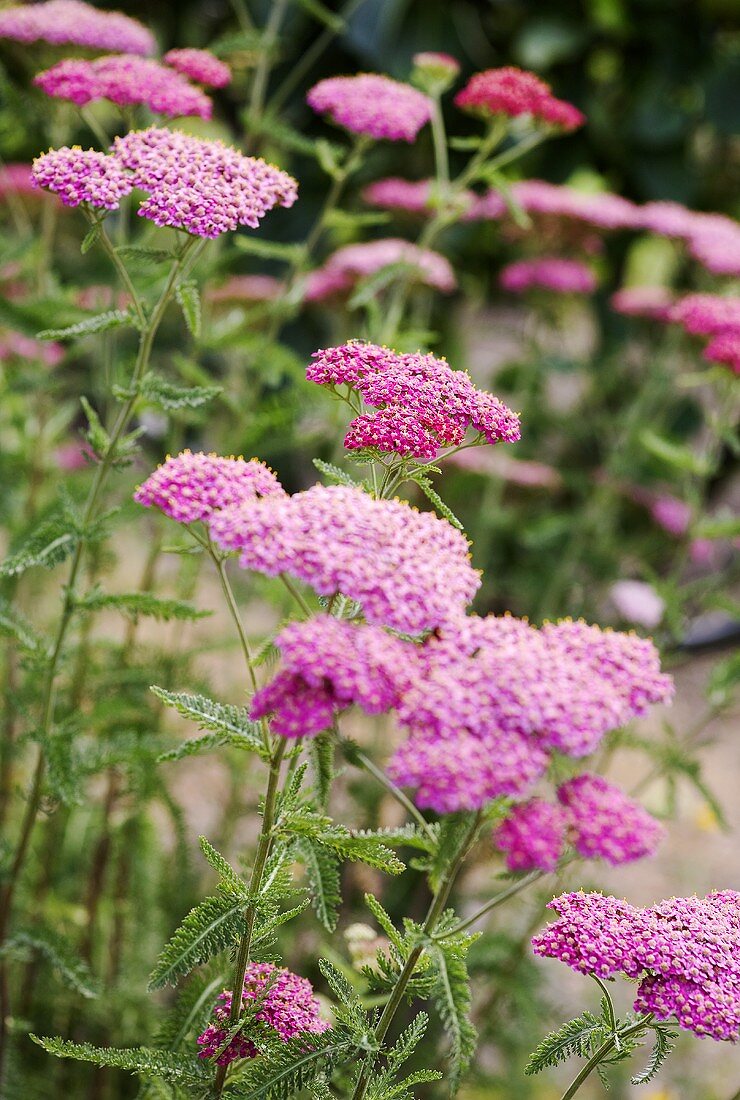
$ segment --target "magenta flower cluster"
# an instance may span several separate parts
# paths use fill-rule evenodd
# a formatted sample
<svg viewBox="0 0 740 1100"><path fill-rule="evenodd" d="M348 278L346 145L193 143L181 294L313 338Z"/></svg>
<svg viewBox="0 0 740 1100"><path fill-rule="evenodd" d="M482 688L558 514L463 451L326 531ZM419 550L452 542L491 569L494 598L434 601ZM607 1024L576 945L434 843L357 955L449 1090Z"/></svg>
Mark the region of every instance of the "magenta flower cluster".
<svg viewBox="0 0 740 1100"><path fill-rule="evenodd" d="M305 297L307 301L320 301L338 294L346 294L362 279L393 265L403 265L412 279L446 293L452 292L457 284L455 274L448 260L439 253L399 238L387 238L344 246L331 255L323 266L312 272L307 283Z"/></svg>
<svg viewBox="0 0 740 1100"><path fill-rule="evenodd" d="M378 74L359 74L352 76L328 78L317 83L307 94L307 103L318 113L328 115L334 123L353 133L381 140L413 142L424 125L432 118L433 104L430 98L411 86Z"/></svg>
<svg viewBox="0 0 740 1100"><path fill-rule="evenodd" d="M286 1042L303 1033L321 1034L331 1026L321 1017L319 1005L310 982L285 968L279 968L270 963L253 962L247 965L242 996L243 1010L248 1009L250 1001L262 1000L252 1019L253 1023L268 1026L282 1042ZM227 990L220 994L213 1012L213 1020L197 1040L200 1049L199 1058L212 1058L217 1055L216 1064L225 1066L239 1059L256 1057L259 1052L257 1045L248 1036L248 1025L218 1054L228 1039L233 993Z"/></svg>
<svg viewBox="0 0 740 1100"><path fill-rule="evenodd" d="M439 631L422 646L420 671L398 707L399 720L411 736L394 754L389 769L396 782L417 788L416 803L444 812L480 808L496 796L523 796L545 772L553 751L580 758L593 752L605 734L672 696L672 680L661 672L658 654L651 642L630 634L623 634L568 620L538 629L518 619L469 616ZM466 762L461 782L460 759Z"/></svg>
<svg viewBox="0 0 740 1100"><path fill-rule="evenodd" d="M533 798L516 805L494 832L494 842L506 855L506 865L511 870L529 870L554 871L569 842L583 858L602 859L613 865L631 862L653 854L665 835L665 829L641 805L630 798L616 785L599 776L585 773L570 780L557 788L558 806L541 798Z"/></svg>
<svg viewBox="0 0 740 1100"><path fill-rule="evenodd" d="M429 460L436 458L442 446L460 446L470 428L488 443L513 442L520 438L519 418L494 396L476 388L465 372L453 370L446 361L427 354L400 354L380 345L352 342L315 353L306 373L308 380L321 385L343 385L360 394L365 404L380 411L372 413L363 413L351 422L345 441L347 449L377 448L382 451Z"/></svg>
<svg viewBox="0 0 740 1100"><path fill-rule="evenodd" d="M386 209L399 210L415 214L432 214L440 204L441 199L436 186L436 181L432 179L425 179L413 181L397 177L388 177L373 182L362 191L362 198L369 204ZM473 207L477 197L472 191L465 189L461 192L456 192L454 199L462 216ZM445 203L450 200L445 196Z"/></svg>
<svg viewBox="0 0 740 1100"><path fill-rule="evenodd" d="M245 225L255 229L263 217L276 205L291 207L297 196L297 184L291 176L260 159L248 157L218 141L201 140L179 131L152 128L142 131L132 131L114 141L111 154L92 153L70 148L52 150L36 159L32 170L36 182L55 191L67 206L87 202L94 206L110 209L113 196L110 180L126 194L134 187L149 193L137 213L158 225L180 229L197 236L211 238Z"/></svg>
<svg viewBox="0 0 740 1100"><path fill-rule="evenodd" d="M408 682L415 654L415 646L389 634L379 627L339 620L328 615L320 615L308 621L293 623L280 632L275 640L282 653L282 667L275 677L254 695L250 713L252 718L257 719L273 714L271 726L274 733L287 737L313 736L331 727L336 713L354 704L359 706L368 714L384 713L397 705L401 692Z"/></svg>
<svg viewBox="0 0 740 1100"><path fill-rule="evenodd" d="M537 288L553 291L559 293L591 294L596 288L597 281L593 271L584 263L578 260L552 256L543 256L533 259L526 259L513 262L504 267L500 274L500 283L503 289L513 293L520 293Z"/></svg>
<svg viewBox="0 0 740 1100"><path fill-rule="evenodd" d="M462 534L444 520L395 500L379 500L354 487L318 485L292 496L270 496L245 506L235 505L222 510L210 520L211 537L225 550L239 550L241 566L272 577L286 571L326 597L340 593L360 603L367 622L415 635L432 630L463 612L481 582L469 559L468 542Z"/></svg>
<svg viewBox="0 0 740 1100"><path fill-rule="evenodd" d="M180 73L153 60L132 55L110 55L93 60L77 59L64 60L34 77L34 83L50 96L72 102L79 107L104 98L120 106L146 105L153 112L168 117L198 116L208 120L212 115L212 102L202 90L190 84Z"/></svg>
<svg viewBox="0 0 740 1100"><path fill-rule="evenodd" d="M462 109L486 116L501 114L510 117L529 116L538 121L570 131L579 128L585 121L584 115L572 105L555 97L552 93L550 86L530 72L513 67L495 68L475 74L468 83L455 97L455 104Z"/></svg>
<svg viewBox="0 0 740 1100"><path fill-rule="evenodd" d="M150 31L139 22L119 12L102 11L80 0L46 0L46 2L9 7L0 11L0 37L24 43L43 41L53 45L75 45L87 48L96 48L145 56L156 52L156 42Z"/></svg>
<svg viewBox="0 0 740 1100"><path fill-rule="evenodd" d="M709 361L727 365L735 374L740 374L740 297L727 296L705 293L689 294L676 302L669 314L668 319L679 324L690 334L711 337L704 351L704 357Z"/></svg>
<svg viewBox="0 0 740 1100"><path fill-rule="evenodd" d="M273 495L286 495L274 473L263 463L255 459L246 462L243 458L225 457L186 450L175 457L170 457L139 486L134 495L136 502L146 507L156 507L175 521L186 524L207 520L217 511L228 506Z"/></svg>
<svg viewBox="0 0 740 1100"><path fill-rule="evenodd" d="M226 86L231 82L232 76L229 66L220 60L208 50L193 48L177 48L169 51L164 55L163 60L166 64L194 82L207 87L222 88Z"/></svg>
<svg viewBox="0 0 740 1100"><path fill-rule="evenodd" d="M560 960L577 972L608 979L620 973L639 982L633 1008L638 1012L654 1014L658 1020L676 1020L683 1029L718 1040L735 1041L740 1037L740 893L728 890L709 893L707 897L672 898L642 909L615 898L595 893L574 892L555 898L549 905L559 917L531 940L535 954Z"/></svg>

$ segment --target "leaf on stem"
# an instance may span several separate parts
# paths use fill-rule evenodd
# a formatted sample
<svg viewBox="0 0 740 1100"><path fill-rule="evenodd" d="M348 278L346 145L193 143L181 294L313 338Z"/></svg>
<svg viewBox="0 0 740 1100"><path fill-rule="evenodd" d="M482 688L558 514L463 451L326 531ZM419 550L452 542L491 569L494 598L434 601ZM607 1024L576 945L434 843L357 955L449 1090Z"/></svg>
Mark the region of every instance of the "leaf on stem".
<svg viewBox="0 0 740 1100"><path fill-rule="evenodd" d="M137 327L137 319L131 311L117 310L111 310L99 314L63 328L43 330L37 333L37 339L45 341L54 341L84 337L124 326Z"/></svg>
<svg viewBox="0 0 740 1100"><path fill-rule="evenodd" d="M245 899L228 892L206 898L189 912L161 952L149 980L149 989L157 989L169 984L175 984L177 979L214 956L228 949L236 942L244 927L243 911Z"/></svg>

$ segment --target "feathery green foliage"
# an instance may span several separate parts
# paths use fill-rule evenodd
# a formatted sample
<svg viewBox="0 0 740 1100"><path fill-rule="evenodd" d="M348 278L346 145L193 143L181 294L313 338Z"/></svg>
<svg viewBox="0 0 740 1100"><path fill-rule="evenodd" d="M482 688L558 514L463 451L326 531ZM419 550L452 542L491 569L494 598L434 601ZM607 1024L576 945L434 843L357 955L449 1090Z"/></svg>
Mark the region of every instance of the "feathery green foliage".
<svg viewBox="0 0 740 1100"><path fill-rule="evenodd" d="M674 1048L674 1041L678 1034L664 1024L654 1023L650 1025L655 1037L654 1044L649 1060L644 1069L632 1076L631 1083L635 1085L649 1083L655 1078Z"/></svg>
<svg viewBox="0 0 740 1100"><path fill-rule="evenodd" d="M32 1040L49 1053L61 1058L68 1058L103 1066L163 1077L203 1082L209 1075L207 1067L193 1055L188 1056L144 1047L126 1049L100 1048L87 1043L76 1043L57 1037L42 1037L31 1035Z"/></svg>
<svg viewBox="0 0 740 1100"><path fill-rule="evenodd" d="M222 738L222 743L256 752L264 759L268 758L269 754L263 741L260 724L251 720L246 709L231 705L221 704L202 695L172 692L160 687L152 686L151 690L162 702L176 710L183 716L196 722L200 729L207 729ZM178 757L165 756L165 759L175 759Z"/></svg>
<svg viewBox="0 0 740 1100"><path fill-rule="evenodd" d="M189 912L161 952L150 978L149 988L156 989L168 984L174 984L179 977L190 972L193 968L232 946L243 930L244 922L243 917L244 899L227 892L218 895L207 897Z"/></svg>

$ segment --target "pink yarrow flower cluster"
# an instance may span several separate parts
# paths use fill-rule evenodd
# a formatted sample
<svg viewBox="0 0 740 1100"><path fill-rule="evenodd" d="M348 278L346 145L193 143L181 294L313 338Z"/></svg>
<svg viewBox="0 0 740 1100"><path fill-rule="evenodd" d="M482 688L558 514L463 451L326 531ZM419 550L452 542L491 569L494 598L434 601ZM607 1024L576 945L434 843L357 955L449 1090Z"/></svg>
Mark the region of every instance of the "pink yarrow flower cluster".
<svg viewBox="0 0 740 1100"><path fill-rule="evenodd" d="M53 45L75 45L146 56L156 52L156 41L150 31L139 22L119 12L102 11L80 0L47 0L47 2L10 7L0 11L0 37L24 43L43 41Z"/></svg>
<svg viewBox="0 0 740 1100"><path fill-rule="evenodd" d="M574 106L555 97L552 93L550 86L530 72L513 67L495 68L475 74L468 83L455 97L455 104L462 109L485 116L502 114L512 118L527 115L538 121L570 131L579 128L585 121L585 116Z"/></svg>
<svg viewBox="0 0 740 1100"><path fill-rule="evenodd" d="M34 83L50 96L73 102L79 107L103 98L121 106L145 105L155 113L170 117L198 116L209 120L212 112L212 102L202 90L191 85L180 73L153 60L131 55L110 55L93 60L67 59L34 77Z"/></svg>
<svg viewBox="0 0 740 1100"><path fill-rule="evenodd" d="M0 362L15 359L37 361L49 367L56 367L64 357L65 353L63 346L55 342L42 342L17 331L0 329Z"/></svg>
<svg viewBox="0 0 740 1100"><path fill-rule="evenodd" d="M276 205L291 207L297 196L297 183L289 175L260 159L248 157L218 141L200 140L183 132L152 128L142 131L132 131L115 141L110 154L67 148L52 150L36 159L32 172L38 185L55 191L66 205L75 206L84 201L95 207L116 209L116 190L125 195L135 187L149 194L137 213L158 225L181 229L196 236L212 238L243 225L256 228L263 217Z"/></svg>
<svg viewBox="0 0 740 1100"><path fill-rule="evenodd" d="M293 623L278 634L275 641L282 653L282 667L272 681L256 693L252 701L250 715L254 720L272 714L272 731L284 737L312 736L330 728L337 712L356 704L368 714L380 714L397 705L402 688L407 684L415 653L415 646L387 633L379 627L342 621L328 615L320 615L306 622Z"/></svg>
<svg viewBox="0 0 740 1100"><path fill-rule="evenodd" d="M634 1006L636 1012L653 1014L658 1020L676 1020L679 1026L701 1037L734 1042L740 1037L740 893L731 890L711 892L707 897L672 898L643 909L607 895L579 892L563 894L548 905L558 914L558 919L531 940L537 956L558 959L577 972L608 979L620 973L638 983Z"/></svg>
<svg viewBox="0 0 740 1100"><path fill-rule="evenodd" d="M344 246L333 253L322 267L314 271L309 278L305 293L306 301L319 301L331 296L350 292L358 281L392 265L402 264L416 281L446 293L452 292L457 284L453 269L448 260L439 253L399 238L388 238Z"/></svg>
<svg viewBox="0 0 740 1100"><path fill-rule="evenodd" d="M367 186L362 193L363 200L368 204L385 209L405 211L414 214L429 214L434 212L438 205L435 180L429 179L413 181L397 177L389 177L374 182ZM473 207L477 197L471 190L464 190L454 196L462 217Z"/></svg>
<svg viewBox="0 0 740 1100"><path fill-rule="evenodd" d="M241 566L272 577L285 572L303 581L324 597L339 592L361 604L367 622L414 635L434 629L462 612L479 586L480 578L470 564L467 540L453 526L429 512L422 513L399 501L379 500L353 487L317 485L306 491L284 497L272 496L244 506L235 505L218 512L209 523L212 537L225 550L239 550Z"/></svg>
<svg viewBox="0 0 740 1100"><path fill-rule="evenodd" d="M511 197L527 213L542 217L574 220L584 222L596 228L610 230L636 227L639 208L627 200L608 192L585 192L566 185L557 185L542 180L532 179L513 183L511 189ZM493 191L478 200L469 215L471 220L492 218L497 219L507 214L507 208L498 192Z"/></svg>
<svg viewBox="0 0 740 1100"><path fill-rule="evenodd" d="M640 227L659 235L683 239L691 256L714 275L740 276L740 223L726 216L692 211L676 203L654 202L640 208Z"/></svg>
<svg viewBox="0 0 740 1100"><path fill-rule="evenodd" d="M648 640L568 620L538 629L519 619L469 616L442 630L421 647L421 669L397 709L399 721L411 736L394 754L388 770L398 783L417 788L416 803L443 812L478 809L500 795L523 796L543 774L554 751L578 758L592 753L606 733L645 712L650 705L671 699L672 680L661 673L658 653ZM464 781L460 782L460 759L465 759Z"/></svg>
<svg viewBox="0 0 740 1100"><path fill-rule="evenodd" d="M328 78L319 82L307 94L307 103L318 113L328 115L334 123L353 133L368 136L377 140L406 141L410 143L414 141L422 127L432 118L433 104L430 98L411 86L378 74L360 74L352 76Z"/></svg>
<svg viewBox="0 0 740 1100"><path fill-rule="evenodd" d="M204 295L207 300L214 303L247 301L252 302L270 301L278 297L284 288L284 284L273 276L262 274L233 275L224 283L219 286L208 289Z"/></svg>
<svg viewBox="0 0 740 1100"><path fill-rule="evenodd" d="M168 51L163 58L164 63L196 83L206 87L223 88L231 82L232 76L229 66L220 60L208 50L193 48L179 48Z"/></svg>
<svg viewBox="0 0 740 1100"><path fill-rule="evenodd" d="M31 165L24 163L11 163L0 166L0 198L10 194L32 195L35 190L31 172Z"/></svg>
<svg viewBox="0 0 740 1100"><path fill-rule="evenodd" d="M139 486L134 495L135 502L147 507L156 507L177 522L186 524L207 520L218 510L237 503L243 504L266 496L286 495L275 474L263 463L255 459L246 462L243 458L223 457L214 454L194 453L187 450L174 457L170 457Z"/></svg>
<svg viewBox="0 0 740 1100"><path fill-rule="evenodd" d="M704 357L707 361L727 365L735 374L740 374L740 297L696 293L682 297L671 309L668 319L679 324L690 334L712 337L704 350Z"/></svg>
<svg viewBox="0 0 740 1100"><path fill-rule="evenodd" d="M664 322L670 319L674 300L674 295L668 288L660 286L630 286L621 289L613 294L610 300L611 307L617 312L629 317L637 317Z"/></svg>
<svg viewBox="0 0 740 1100"><path fill-rule="evenodd" d="M242 997L243 1008L248 1008L251 1001L262 1000L253 1018L255 1024L266 1026L284 1043L301 1034L321 1034L331 1026L320 1015L320 1008L310 982L285 968L279 968L270 963L248 963L245 975ZM213 1058L228 1039L233 993L225 989L219 996L213 1012L213 1021L197 1039L200 1059ZM256 1057L259 1053L258 1045L248 1037L248 1029L244 1028L216 1058L216 1064L226 1066L239 1059Z"/></svg>
<svg viewBox="0 0 740 1100"><path fill-rule="evenodd" d="M590 294L596 289L597 281L591 269L581 261L559 257L540 257L535 259L516 261L503 268L500 274L500 283L503 289L513 293L521 293L536 288L549 290L560 293Z"/></svg>
<svg viewBox="0 0 740 1100"><path fill-rule="evenodd" d="M360 415L351 422L344 445L350 450L370 447L402 455L426 459L436 459L441 447L461 445L470 428L488 443L513 442L520 438L519 418L494 396L477 389L465 372L452 370L445 360L422 354L400 354L379 345L352 342L345 345L316 352L306 374L308 380L321 385L344 385L360 394L364 403L380 411Z"/></svg>

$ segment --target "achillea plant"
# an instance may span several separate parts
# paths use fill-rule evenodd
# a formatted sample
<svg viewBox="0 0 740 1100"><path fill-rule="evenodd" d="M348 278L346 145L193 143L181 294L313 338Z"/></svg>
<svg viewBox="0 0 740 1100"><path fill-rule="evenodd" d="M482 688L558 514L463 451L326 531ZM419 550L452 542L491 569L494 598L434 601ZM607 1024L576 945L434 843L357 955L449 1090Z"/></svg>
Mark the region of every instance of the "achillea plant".
<svg viewBox="0 0 740 1100"><path fill-rule="evenodd" d="M690 783L719 821L722 816L696 755L711 720L731 707L736 665L720 663L711 683L709 711L687 735L643 722L675 692L661 654L702 602L689 569L738 537L734 522L705 515L704 497L735 431L738 303L721 288L611 287L613 311L680 345L705 397L702 443L670 441L659 433L682 406L664 358L636 385L629 357L583 387L582 403L568 417L528 318L530 361L502 371L495 383L465 370L462 350L444 357L439 311L464 303L471 280L460 242L496 230L494 286L540 294L519 311L544 307L556 333L608 277L603 235L648 232L684 242L687 256L715 276L735 270L717 243L728 219L655 202L641 207L614 194L509 177L535 146L581 128L585 117L533 73L505 66L461 78L457 59L428 49L410 58L407 83L376 72L324 77L302 92L318 136L302 135L280 120L280 89L269 95L285 2L275 4L255 48L249 25L204 49L177 46L159 57L154 35L131 18L70 0L0 11L0 36L20 52L38 41L56 50L28 87L50 119L33 166L9 165L0 175L14 245L0 267L8 304L0 334L0 467L9 477L2 513L9 549L0 569L0 632L12 642L4 656L0 815L9 838L0 858L0 1089L11 1098L32 1085L112 1098L129 1094L119 1071L137 1076L142 1097L385 1100L453 1094L468 1073L486 1082L476 1020L512 1082L524 1067L486 1031L522 968L556 875L574 888L551 903L559 919L534 937L534 951L596 978L604 996L600 1016L586 1011L540 1045L525 1072L552 1068L572 1053L586 1060L564 1097L653 1037L656 1048L636 1082L652 1079L671 1050L675 1027L728 1042L738 1037L737 896L729 890L642 907L576 888L586 874L652 857L667 838L677 785ZM290 237L305 156L326 173L326 195L313 222ZM486 935L483 920L515 898L529 901L535 923L519 922L500 961L501 933ZM371 178L390 148L424 160L427 140L434 160L423 179ZM516 1023L527 1042L547 998L533 976L518 989ZM638 982L634 1013L620 1022L605 983L619 974ZM212 136L211 114L226 128L226 96L246 123L233 145ZM610 774L624 747L643 765L627 791ZM316 56L339 26L330 11L308 5L327 25ZM656 640L613 628L634 623L657 630ZM473 990L491 997L490 1012L474 1012ZM197 134L164 120L198 116ZM348 204L357 176L366 208ZM40 1058L27 1036L68 1065ZM451 140L446 115L469 127ZM477 904L466 871L477 861ZM703 367L692 339L710 342ZM189 837L202 818L198 857Z"/></svg>

